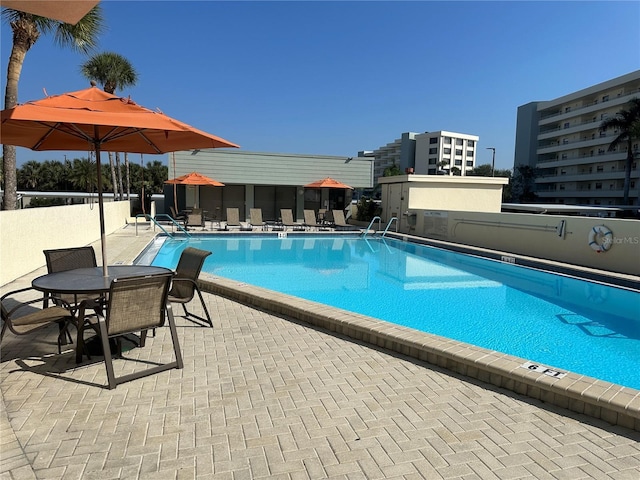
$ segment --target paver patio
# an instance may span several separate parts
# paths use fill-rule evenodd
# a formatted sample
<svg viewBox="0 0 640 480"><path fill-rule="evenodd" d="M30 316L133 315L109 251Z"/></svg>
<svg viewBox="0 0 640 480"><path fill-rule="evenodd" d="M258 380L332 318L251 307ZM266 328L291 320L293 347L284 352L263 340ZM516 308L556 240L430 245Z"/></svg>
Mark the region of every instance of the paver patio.
<svg viewBox="0 0 640 480"><path fill-rule="evenodd" d="M99 357L76 368L72 351L56 355L55 327L33 337L15 337L8 333L3 343L0 370L1 479L107 479L111 478L176 479L206 478L217 479L270 478L295 479L345 478L354 479L438 479L443 478L480 479L640 479L640 433L583 416L452 374L444 370L252 308L219 296L204 294L215 328L200 328L177 316L185 367L131 382L107 391L105 368ZM133 239L130 232L111 235L108 243L112 259L130 263L146 236ZM129 355L142 361L157 354L171 356L169 328L163 328L141 349L130 350ZM26 284L43 269L2 288L2 292ZM133 362L116 361L116 366L127 370Z"/></svg>

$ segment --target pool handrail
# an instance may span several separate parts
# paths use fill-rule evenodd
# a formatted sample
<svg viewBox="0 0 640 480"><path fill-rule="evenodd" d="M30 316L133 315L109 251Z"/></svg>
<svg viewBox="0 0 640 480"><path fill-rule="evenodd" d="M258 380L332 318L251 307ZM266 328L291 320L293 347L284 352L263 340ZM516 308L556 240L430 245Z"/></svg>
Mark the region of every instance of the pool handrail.
<svg viewBox="0 0 640 480"><path fill-rule="evenodd" d="M382 235L382 237L384 237L393 222L396 221L396 234L397 232L398 226L397 222L398 218L396 217L392 217L389 221Z"/></svg>
<svg viewBox="0 0 640 480"><path fill-rule="evenodd" d="M362 236L365 238L367 234L373 225L376 220L378 221L378 230L382 229L381 228L381 217L379 216L374 216L371 221L367 228L364 231Z"/></svg>
<svg viewBox="0 0 640 480"><path fill-rule="evenodd" d="M169 238L174 238L172 233L168 232L156 219L160 218L164 219L168 219L171 223L181 231L188 237L192 237L190 233L170 216L166 214L156 214L155 218L148 214L139 214L135 216L136 221L135 225L136 231L136 236L138 236L138 218L143 218L148 221L152 222L155 226L159 227Z"/></svg>

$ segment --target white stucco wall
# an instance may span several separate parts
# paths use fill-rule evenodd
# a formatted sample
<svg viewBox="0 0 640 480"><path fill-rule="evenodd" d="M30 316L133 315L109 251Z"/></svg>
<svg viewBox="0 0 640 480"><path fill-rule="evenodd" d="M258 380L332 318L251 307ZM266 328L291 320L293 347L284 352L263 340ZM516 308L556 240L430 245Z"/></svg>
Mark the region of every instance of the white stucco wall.
<svg viewBox="0 0 640 480"><path fill-rule="evenodd" d="M46 264L42 250L88 245L100 239L98 204L81 204L76 205L41 208L33 208L0 212L0 285L4 285ZM106 202L104 206L105 220L105 231L107 235L123 227L130 215L130 202ZM98 263L101 263L101 253L97 250Z"/></svg>

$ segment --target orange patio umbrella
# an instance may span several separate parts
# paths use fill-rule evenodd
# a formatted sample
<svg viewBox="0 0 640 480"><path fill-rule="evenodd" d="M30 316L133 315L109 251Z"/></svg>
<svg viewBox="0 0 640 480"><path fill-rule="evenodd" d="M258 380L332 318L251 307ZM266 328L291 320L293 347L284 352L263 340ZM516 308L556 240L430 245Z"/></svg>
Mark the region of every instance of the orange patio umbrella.
<svg viewBox="0 0 640 480"><path fill-rule="evenodd" d="M191 172L191 173L165 181L168 184L185 185L208 186L224 186L224 184L218 181L196 172Z"/></svg>
<svg viewBox="0 0 640 480"><path fill-rule="evenodd" d="M353 187L340 182L330 177L325 178L311 183L304 186L306 188L327 188L348 189L353 189Z"/></svg>
<svg viewBox="0 0 640 480"><path fill-rule="evenodd" d="M191 173L165 181L165 183L174 185L174 200L176 195L175 189L177 185L190 185L197 186L198 190L200 186L213 186L215 187L224 186L224 184L216 180L210 178L197 172L191 172ZM196 197L199 199L199 189ZM177 205L176 208L177 211Z"/></svg>
<svg viewBox="0 0 640 480"><path fill-rule="evenodd" d="M235 144L197 129L164 114L138 105L129 98L123 98L106 92L94 86L90 88L48 97L40 100L27 102L1 112L0 143L24 147L37 151L52 150L94 150L96 154L99 209L102 255L105 276L107 276L107 263L100 155L101 151L159 154L182 150L227 147L239 147Z"/></svg>
<svg viewBox="0 0 640 480"><path fill-rule="evenodd" d="M75 25L80 20L94 7L99 3L99 0L1 0L0 5L3 7L21 11L35 15L49 18Z"/></svg>

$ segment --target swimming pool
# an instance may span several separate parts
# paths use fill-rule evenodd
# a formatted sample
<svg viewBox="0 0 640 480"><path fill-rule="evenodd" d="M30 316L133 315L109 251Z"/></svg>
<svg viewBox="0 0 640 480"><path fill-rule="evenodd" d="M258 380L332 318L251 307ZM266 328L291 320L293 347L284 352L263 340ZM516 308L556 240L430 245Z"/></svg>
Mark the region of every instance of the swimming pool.
<svg viewBox="0 0 640 480"><path fill-rule="evenodd" d="M181 252L188 245L212 251L205 264L203 271L388 321L412 328L625 386L640 389L640 293L526 268L393 239L364 239L356 237L310 235L282 237L249 235L193 238L187 242L166 240L151 264L175 268Z"/></svg>

